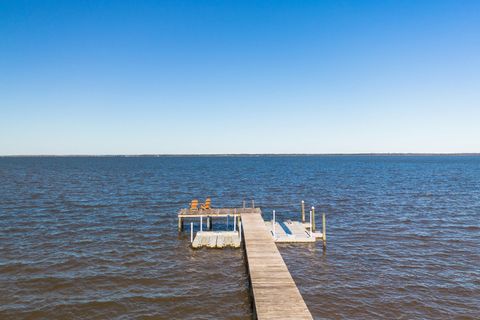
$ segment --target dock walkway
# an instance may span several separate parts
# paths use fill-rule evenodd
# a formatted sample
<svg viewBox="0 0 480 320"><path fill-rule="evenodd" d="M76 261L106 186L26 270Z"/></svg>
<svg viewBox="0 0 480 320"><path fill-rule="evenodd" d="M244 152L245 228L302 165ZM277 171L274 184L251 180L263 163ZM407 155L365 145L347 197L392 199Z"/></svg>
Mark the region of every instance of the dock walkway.
<svg viewBox="0 0 480 320"><path fill-rule="evenodd" d="M313 319L288 269L275 244L274 240L263 219L259 210L254 212L248 211L240 213L242 222L246 253L251 284L254 300L254 311L257 319Z"/></svg>

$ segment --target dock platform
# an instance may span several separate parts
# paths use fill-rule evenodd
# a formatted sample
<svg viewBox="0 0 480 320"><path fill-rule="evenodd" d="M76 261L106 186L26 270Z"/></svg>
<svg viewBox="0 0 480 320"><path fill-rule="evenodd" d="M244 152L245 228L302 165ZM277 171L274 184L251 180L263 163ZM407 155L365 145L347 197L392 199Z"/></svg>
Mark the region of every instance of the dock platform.
<svg viewBox="0 0 480 320"><path fill-rule="evenodd" d="M211 231L202 231L197 233L193 242L192 243L192 247L195 248L205 247L212 248L221 248L228 247L239 248L241 243L240 236L238 232L230 231L217 231L219 232Z"/></svg>
<svg viewBox="0 0 480 320"><path fill-rule="evenodd" d="M187 208L184 208L179 211L178 216L180 218L194 218L202 216L207 217L209 216L214 217L225 217L230 216L239 215L243 213L261 213L261 209L257 207L255 208L215 208L203 210L199 209L199 210L192 211Z"/></svg>
<svg viewBox="0 0 480 320"><path fill-rule="evenodd" d="M310 232L309 224L303 223L296 221L288 220L284 222L275 221L275 229L272 221L265 221L264 223L272 237L274 242L283 243L308 243L315 242L317 238L323 238L323 234L320 232Z"/></svg>

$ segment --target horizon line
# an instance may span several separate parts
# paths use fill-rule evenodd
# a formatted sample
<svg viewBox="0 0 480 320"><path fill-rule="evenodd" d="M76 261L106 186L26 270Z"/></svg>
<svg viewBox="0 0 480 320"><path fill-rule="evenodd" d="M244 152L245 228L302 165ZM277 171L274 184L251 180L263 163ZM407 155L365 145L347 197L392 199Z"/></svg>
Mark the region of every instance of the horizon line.
<svg viewBox="0 0 480 320"><path fill-rule="evenodd" d="M0 158L13 157L177 157L181 156L188 157L231 156L308 156L480 156L480 152L455 152L451 153L445 152L432 153L432 152L427 153L409 152L388 153L384 152L366 152L364 153L200 153L196 154L170 153L163 153L155 154L157 153L134 154L30 154L18 154L0 155Z"/></svg>

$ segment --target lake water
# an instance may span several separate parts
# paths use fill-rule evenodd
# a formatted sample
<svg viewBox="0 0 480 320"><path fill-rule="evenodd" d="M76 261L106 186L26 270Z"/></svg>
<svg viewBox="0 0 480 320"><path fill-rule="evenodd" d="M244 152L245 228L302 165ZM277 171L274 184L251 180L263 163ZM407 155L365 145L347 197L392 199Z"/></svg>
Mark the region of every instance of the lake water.
<svg viewBox="0 0 480 320"><path fill-rule="evenodd" d="M241 156L231 157L9 157L0 159L0 319L130 319L134 318L177 319L250 319L252 314L244 256L241 249L210 249L192 250L189 246L189 235L178 236L176 213L194 198L212 197L212 205L220 207L241 206L243 199L253 199L262 209L265 219L269 219L274 208L279 219L300 218L300 200L327 214L328 249L323 253L321 243L278 246L314 318L358 319L480 319L480 156Z"/></svg>

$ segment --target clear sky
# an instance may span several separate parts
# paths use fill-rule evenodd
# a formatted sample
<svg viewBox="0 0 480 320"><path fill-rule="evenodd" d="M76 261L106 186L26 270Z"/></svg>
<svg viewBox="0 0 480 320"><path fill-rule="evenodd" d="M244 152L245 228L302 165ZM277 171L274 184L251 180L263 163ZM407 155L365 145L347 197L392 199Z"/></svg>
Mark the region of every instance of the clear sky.
<svg viewBox="0 0 480 320"><path fill-rule="evenodd" d="M480 0L422 1L277 1L20 1L0 0L0 154L120 154L171 153L345 153L380 152L480 152Z"/></svg>

